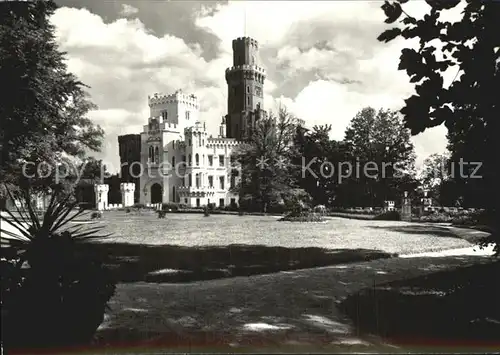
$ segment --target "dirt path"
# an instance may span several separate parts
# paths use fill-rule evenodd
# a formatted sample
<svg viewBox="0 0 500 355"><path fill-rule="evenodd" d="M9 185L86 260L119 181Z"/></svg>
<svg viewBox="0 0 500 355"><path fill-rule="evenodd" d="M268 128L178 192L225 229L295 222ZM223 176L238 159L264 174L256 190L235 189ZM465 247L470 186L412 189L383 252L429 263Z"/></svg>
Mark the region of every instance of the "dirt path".
<svg viewBox="0 0 500 355"><path fill-rule="evenodd" d="M489 262L490 258L467 256L451 256L444 258L400 258L379 260L368 262L247 277L225 279L187 284L152 284L146 283L120 284L111 305L112 309L98 333L99 344L113 343L140 344L144 347L174 351L259 351L346 351L355 350L370 351L404 351L386 344L374 337L362 337L355 333L349 320L337 309L337 305L348 295L367 287L382 283L419 276L426 273L455 268L481 262Z"/></svg>

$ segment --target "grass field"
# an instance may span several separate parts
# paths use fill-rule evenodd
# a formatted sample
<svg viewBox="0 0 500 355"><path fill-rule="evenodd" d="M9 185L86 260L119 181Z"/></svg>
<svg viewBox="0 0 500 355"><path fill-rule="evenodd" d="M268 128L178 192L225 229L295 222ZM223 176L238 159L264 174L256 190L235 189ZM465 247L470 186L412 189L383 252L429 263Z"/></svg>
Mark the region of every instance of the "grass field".
<svg viewBox="0 0 500 355"><path fill-rule="evenodd" d="M233 244L258 245L277 247L295 248L314 247L330 249L367 249L402 254L469 246L468 242L458 237L444 226L429 226L415 223L384 221L367 221L336 218L328 218L327 223L305 223L281 222L271 216L248 216L214 215L205 218L202 214L167 214L165 219L158 219L153 212L142 212L141 214L110 211L104 213L103 219L98 223L104 226L104 231L113 234L107 242L113 242L154 245L162 245L166 244L190 247L203 246L223 246Z"/></svg>

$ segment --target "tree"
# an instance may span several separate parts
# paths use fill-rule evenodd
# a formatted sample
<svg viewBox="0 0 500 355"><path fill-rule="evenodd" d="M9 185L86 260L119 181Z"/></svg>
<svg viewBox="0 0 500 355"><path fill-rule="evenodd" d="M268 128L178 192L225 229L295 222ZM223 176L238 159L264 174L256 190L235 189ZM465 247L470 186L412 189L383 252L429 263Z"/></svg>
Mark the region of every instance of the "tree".
<svg viewBox="0 0 500 355"><path fill-rule="evenodd" d="M294 136L300 120L281 107L276 117L273 113L258 120L248 141L242 144L234 153L235 160L240 165L240 180L233 190L238 192L240 196L240 204L245 208L266 211L268 207L281 201L283 193L294 187L296 183L293 172L295 168L290 162L290 157L292 153Z"/></svg>
<svg viewBox="0 0 500 355"><path fill-rule="evenodd" d="M393 200L399 198L405 190L415 188L414 169L415 155L413 145L410 140L410 135L397 112L381 109L377 111L369 106L357 113L346 130L344 141L347 146L349 157L349 174L343 172L347 177L342 187L344 197L342 203L346 205L369 206L382 206L384 200Z"/></svg>
<svg viewBox="0 0 500 355"><path fill-rule="evenodd" d="M297 179L300 187L310 194L315 205L330 205L334 203L336 196L339 178L337 168L340 163L344 161L346 156L343 143L334 140L330 140L329 135L331 129L331 125L315 125L310 131L298 126L294 140L294 145L295 149L293 154L292 161L295 166L300 167L297 171Z"/></svg>
<svg viewBox="0 0 500 355"><path fill-rule="evenodd" d="M0 182L11 182L17 185L23 177L22 166L24 162L31 162L38 166L42 161L55 168L65 156L83 157L87 150L99 151L104 131L87 117L88 112L96 108L89 100L84 85L72 74L67 72L64 53L59 51L55 39L54 28L49 19L57 7L54 1L44 1L38 0L26 2L3 2L0 7L0 16L2 20L0 27L0 81L9 85L8 89L0 95L0 148L1 152L0 173Z"/></svg>
<svg viewBox="0 0 500 355"><path fill-rule="evenodd" d="M455 173L451 166L450 158L448 154L442 154L434 153L424 160L420 180L423 187L430 192L430 196L437 200L441 206L455 206L460 199L453 176Z"/></svg>
<svg viewBox="0 0 500 355"><path fill-rule="evenodd" d="M399 69L405 70L410 78L410 82L415 83L415 94L405 100L405 105L401 111L406 125L414 135L444 123L448 129L448 138L452 161L481 162L480 180L471 177L476 164L469 164L459 179L465 192L472 191L476 202L486 208L491 217L492 240L496 241L499 253L498 217L498 203L500 195L498 159L493 152L497 152L500 145L498 140L500 109L498 98L498 92L500 88L500 39L498 35L500 31L500 3L493 1L426 1L431 8L430 13L418 20L403 10L403 5L407 0L385 2L382 7L386 17L385 22L391 24L403 17L399 22L399 26L386 30L377 38L381 41L389 42L398 37L419 40L418 48L404 48L401 53ZM460 3L465 4L461 19L455 22L445 21L440 16L448 10L456 7ZM456 70L456 75L451 84L444 83L443 74L447 69ZM436 47L439 43L443 46L439 51Z"/></svg>

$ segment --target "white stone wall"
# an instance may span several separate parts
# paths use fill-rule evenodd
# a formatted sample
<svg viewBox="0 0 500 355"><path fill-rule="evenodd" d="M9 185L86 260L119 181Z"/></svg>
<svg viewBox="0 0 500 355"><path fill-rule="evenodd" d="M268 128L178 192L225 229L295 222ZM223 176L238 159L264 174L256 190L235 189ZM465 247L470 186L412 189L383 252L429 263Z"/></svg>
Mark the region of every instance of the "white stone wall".
<svg viewBox="0 0 500 355"><path fill-rule="evenodd" d="M108 208L108 199L109 185L105 184L98 184L94 185L94 190L96 197L96 204L97 210L101 211L109 209Z"/></svg>
<svg viewBox="0 0 500 355"><path fill-rule="evenodd" d="M178 202L195 207L199 198L200 207L210 203L220 204L220 199L224 199L224 206L229 205L232 197L238 201L236 196L228 192L231 183L230 172L230 155L238 144L234 139L214 138L209 137L204 124L199 122L199 105L196 98L179 91L171 95L157 95L149 98L149 104L151 111L151 116L148 123L154 118L159 122L159 131L149 132L149 124L144 126L141 136L141 163L145 170L140 179L140 203L147 204L152 204L151 187L157 182L162 188L162 202ZM149 156L149 146L160 147L160 164L151 163ZM181 167L184 156L186 163L185 169L175 170L175 166ZM209 176L213 176L213 187L209 187ZM219 156L224 156L224 164L220 167ZM167 110L167 116L160 116L163 110ZM224 180L224 187L220 187L221 176ZM189 120L185 115L186 110L190 112ZM212 165L209 164L209 155L212 156ZM191 176L191 186L189 186L189 176ZM198 165L195 161L198 154ZM197 186L197 176L200 181ZM191 164L188 163L191 156Z"/></svg>
<svg viewBox="0 0 500 355"><path fill-rule="evenodd" d="M133 206L134 204L134 200L135 184L133 183L121 183L120 186L122 198L122 204L124 207Z"/></svg>

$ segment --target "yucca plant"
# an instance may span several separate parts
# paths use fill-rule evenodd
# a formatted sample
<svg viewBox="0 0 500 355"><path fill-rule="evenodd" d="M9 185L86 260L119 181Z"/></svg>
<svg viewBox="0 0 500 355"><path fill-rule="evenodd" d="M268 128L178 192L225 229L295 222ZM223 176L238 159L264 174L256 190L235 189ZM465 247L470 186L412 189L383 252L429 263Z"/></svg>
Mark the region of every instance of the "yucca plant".
<svg viewBox="0 0 500 355"><path fill-rule="evenodd" d="M1 217L2 267L1 297L2 309L2 341L5 350L22 348L27 349L80 345L90 342L97 328L102 323L107 304L115 291L115 284L104 264L92 251L91 241L108 237L97 234L102 227L72 226L68 223L87 212L81 209L72 215L77 203L70 201L70 196L60 191L54 191L47 209L42 218L38 216L31 202L29 189L20 193L23 204L21 208L17 208L17 215L8 211ZM4 228L8 224L19 232ZM9 190L10 199L15 198Z"/></svg>

